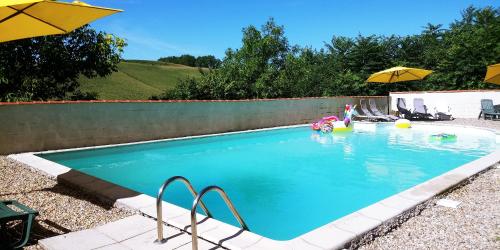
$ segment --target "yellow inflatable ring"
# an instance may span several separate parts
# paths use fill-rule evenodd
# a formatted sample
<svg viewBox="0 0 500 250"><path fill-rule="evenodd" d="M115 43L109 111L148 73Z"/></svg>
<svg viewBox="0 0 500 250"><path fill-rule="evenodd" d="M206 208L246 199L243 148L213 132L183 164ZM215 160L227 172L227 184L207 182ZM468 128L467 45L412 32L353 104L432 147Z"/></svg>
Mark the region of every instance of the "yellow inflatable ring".
<svg viewBox="0 0 500 250"><path fill-rule="evenodd" d="M411 128L411 124L409 120L405 119L400 119L395 122L395 126L398 128Z"/></svg>
<svg viewBox="0 0 500 250"><path fill-rule="evenodd" d="M352 127L334 127L333 131L334 133L341 132L352 132L353 128L352 130Z"/></svg>

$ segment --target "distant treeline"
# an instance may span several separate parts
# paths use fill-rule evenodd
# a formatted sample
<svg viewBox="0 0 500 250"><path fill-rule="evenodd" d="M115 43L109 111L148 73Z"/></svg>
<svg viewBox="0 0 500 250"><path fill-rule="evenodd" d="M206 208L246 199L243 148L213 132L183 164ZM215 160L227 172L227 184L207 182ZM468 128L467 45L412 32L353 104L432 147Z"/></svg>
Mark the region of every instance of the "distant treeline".
<svg viewBox="0 0 500 250"><path fill-rule="evenodd" d="M371 36L343 37L335 36L319 50L289 44L284 32L284 27L277 25L272 18L260 29L252 26L243 29L242 47L237 49L228 49L224 58L217 69L206 72L198 79L190 78L180 81L176 88L167 91L159 98L168 99L240 99L302 97L348 95L387 95L389 91L477 89L497 88L500 86L483 82L487 65L500 62L500 9L491 7L479 9L470 7L462 12L462 18L453 22L446 29L441 25L427 24L420 34L407 36ZM366 79L372 73L398 65L410 67L415 67L433 70L433 74L421 81L391 84L367 83Z"/></svg>
<svg viewBox="0 0 500 250"><path fill-rule="evenodd" d="M136 63L152 65L170 65L171 63L164 62L158 61L147 60L135 59L124 59L122 60L123 62Z"/></svg>
<svg viewBox="0 0 500 250"><path fill-rule="evenodd" d="M217 59L216 57L212 55L200 56L196 57L191 55L185 54L186 55L176 56L163 57L159 59L157 61L179 64L194 67L210 68L215 69L213 68L218 68L221 63L221 60Z"/></svg>

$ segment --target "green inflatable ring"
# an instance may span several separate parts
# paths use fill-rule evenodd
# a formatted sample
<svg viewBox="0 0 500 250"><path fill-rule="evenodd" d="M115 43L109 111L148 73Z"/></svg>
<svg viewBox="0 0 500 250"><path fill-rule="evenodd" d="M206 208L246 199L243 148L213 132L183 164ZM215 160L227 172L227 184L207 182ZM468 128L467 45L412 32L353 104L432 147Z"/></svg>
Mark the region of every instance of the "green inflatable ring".
<svg viewBox="0 0 500 250"><path fill-rule="evenodd" d="M450 142L453 142L457 140L457 136L453 134L450 134L442 133L440 134L431 135L430 138L431 141Z"/></svg>

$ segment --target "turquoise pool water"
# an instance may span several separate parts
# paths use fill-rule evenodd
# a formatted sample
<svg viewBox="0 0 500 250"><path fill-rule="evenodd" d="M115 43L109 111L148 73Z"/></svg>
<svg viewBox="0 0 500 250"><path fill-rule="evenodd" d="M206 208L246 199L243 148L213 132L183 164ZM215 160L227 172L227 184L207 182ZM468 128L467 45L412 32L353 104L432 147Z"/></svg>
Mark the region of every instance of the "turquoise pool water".
<svg viewBox="0 0 500 250"><path fill-rule="evenodd" d="M38 155L44 158L114 183L155 197L159 187L165 179L177 175L188 177L198 191L206 186L214 184L224 188L253 232L277 240L287 240L298 236L387 197L409 188L496 150L496 140L493 134L485 131L434 126L416 126L411 129L397 129L389 125L357 124L353 133L341 135L322 135L312 131L307 127L301 127L191 139L169 141L87 150L82 150ZM215 193L209 193L204 200L216 219L237 225L224 203ZM167 201L189 209L193 199L180 182L176 183L164 194ZM458 141L446 143L430 141L428 136L440 132L457 133Z"/></svg>

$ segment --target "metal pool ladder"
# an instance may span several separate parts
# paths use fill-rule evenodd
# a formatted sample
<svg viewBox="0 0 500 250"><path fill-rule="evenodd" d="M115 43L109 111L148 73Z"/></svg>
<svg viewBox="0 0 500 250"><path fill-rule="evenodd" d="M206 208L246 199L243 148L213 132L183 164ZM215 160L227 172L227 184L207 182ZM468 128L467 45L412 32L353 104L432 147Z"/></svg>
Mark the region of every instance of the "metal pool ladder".
<svg viewBox="0 0 500 250"><path fill-rule="evenodd" d="M217 186L209 186L205 188L198 194L194 189L189 180L182 176L175 176L166 180L160 188L158 193L156 202L157 214L157 227L158 239L154 241L160 244L165 242L168 240L163 237L162 202L163 194L166 188L172 183L176 181L180 181L185 184L187 188L195 198L192 205L191 212L191 223L192 245L192 250L197 250L198 248L197 226L196 215L196 210L199 204L208 217L213 217L202 200L203 196L207 193L211 191L215 191L221 196L233 215L238 221L242 229L250 231L248 227L236 209L226 193L223 189Z"/></svg>
<svg viewBox="0 0 500 250"><path fill-rule="evenodd" d="M222 197L226 204L230 209L233 215L238 221L241 227L245 230L250 230L240 215L235 208L233 204L223 189L217 186L208 186L201 191L196 197L193 203L191 210L191 223L192 245L192 250L198 250L197 224L196 217L196 209L199 204L204 206L201 199L207 193L214 190Z"/></svg>
<svg viewBox="0 0 500 250"><path fill-rule="evenodd" d="M168 240L163 237L163 229L162 208L162 199L165 189L172 183L176 181L180 181L185 184L186 187L196 199L197 195L198 195L189 181L189 180L182 176L175 176L166 180L163 185L159 189L156 202L157 218L157 232L158 238L155 242L160 244L165 242ZM211 214L202 201L200 204L201 207L208 217L212 217Z"/></svg>

